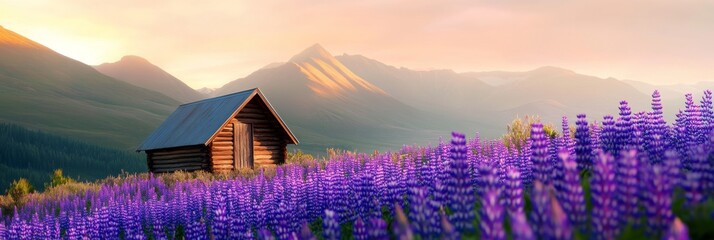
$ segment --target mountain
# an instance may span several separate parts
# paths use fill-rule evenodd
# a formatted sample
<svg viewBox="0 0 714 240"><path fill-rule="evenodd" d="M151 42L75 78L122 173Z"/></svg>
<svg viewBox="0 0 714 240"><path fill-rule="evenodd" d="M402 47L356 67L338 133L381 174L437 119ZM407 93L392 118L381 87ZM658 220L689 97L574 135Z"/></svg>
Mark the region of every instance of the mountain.
<svg viewBox="0 0 714 240"><path fill-rule="evenodd" d="M206 97L207 96L191 88L183 82L145 59L137 56L125 56L120 60L113 63L106 63L93 67L98 71L106 75L129 83L140 87L156 91L184 103L196 101Z"/></svg>
<svg viewBox="0 0 714 240"><path fill-rule="evenodd" d="M427 136L434 136L446 134L445 130L435 130L424 126L435 125L440 120L399 101L379 87L367 81L353 72L317 43L296 55L287 62L262 68L246 77L231 82L216 91L217 96L256 87L260 88L302 142L300 148L324 152L325 147L336 147L366 151L399 148L405 141L422 141Z"/></svg>
<svg viewBox="0 0 714 240"><path fill-rule="evenodd" d="M590 120L601 120L604 114L618 114L619 100L628 100L634 112L648 110L650 97L622 81L612 78L604 79L576 73L570 70L554 67L542 67L531 71L519 72L500 71L459 73L450 70L420 71L394 67L360 55L342 55L337 58L358 75L380 87L393 96L419 109L438 114L448 114L454 121L465 120L478 121L470 125L466 125L465 132L477 131L489 138L497 137L503 132L505 125L517 116L530 115L539 115L545 122L560 123L561 116L567 116L573 121L578 113L587 113Z"/></svg>
<svg viewBox="0 0 714 240"><path fill-rule="evenodd" d="M467 101L492 91L493 87L476 78L463 75L450 70L441 70L419 71L394 67L360 55L343 55L335 57L358 75L363 77L399 100L428 112L454 114L463 115L460 111L472 103Z"/></svg>
<svg viewBox="0 0 714 240"><path fill-rule="evenodd" d="M215 92L217 89L218 88L214 88L202 87L204 88L197 89L195 90L205 96L209 97L213 97Z"/></svg>
<svg viewBox="0 0 714 240"><path fill-rule="evenodd" d="M587 113L590 120L602 120L603 115L615 115L619 112L618 107L620 101L627 100L633 112L644 111L649 109L650 96L641 93L631 86L613 78L600 78L576 73L570 70L554 67L542 67L534 70L523 72L507 72L500 77L504 78L509 77L516 80L498 87L482 97L474 104L473 109L489 109L497 114L495 121L506 121L516 115L533 114L539 115L545 120L550 122L559 123L560 117L567 116L573 121L577 113ZM538 103L539 108L527 107Z"/></svg>
<svg viewBox="0 0 714 240"><path fill-rule="evenodd" d="M37 129L62 136L120 149L132 149L169 114L180 103L162 94L132 85L102 74L90 66L64 56L50 49L5 28L0 27L0 122L13 123L32 129Z"/></svg>

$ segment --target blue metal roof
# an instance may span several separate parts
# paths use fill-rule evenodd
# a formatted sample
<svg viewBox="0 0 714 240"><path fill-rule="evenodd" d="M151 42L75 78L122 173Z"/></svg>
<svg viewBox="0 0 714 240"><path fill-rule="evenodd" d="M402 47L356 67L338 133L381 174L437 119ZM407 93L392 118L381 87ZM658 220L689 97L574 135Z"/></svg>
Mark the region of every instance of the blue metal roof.
<svg viewBox="0 0 714 240"><path fill-rule="evenodd" d="M157 149L161 149L185 146L201 145L205 145L224 124L233 116L257 93L261 95L258 89L252 89L227 95L198 101L181 105L138 147L137 151L143 151ZM288 132L287 134L294 138L278 116L275 115Z"/></svg>

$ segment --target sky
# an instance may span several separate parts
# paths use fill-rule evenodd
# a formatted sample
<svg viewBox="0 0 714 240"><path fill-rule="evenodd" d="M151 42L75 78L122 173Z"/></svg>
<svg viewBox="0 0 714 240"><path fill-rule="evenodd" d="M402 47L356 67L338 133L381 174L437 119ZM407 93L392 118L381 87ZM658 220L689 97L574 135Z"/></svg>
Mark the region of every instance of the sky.
<svg viewBox="0 0 714 240"><path fill-rule="evenodd" d="M394 66L416 69L452 69L458 72L477 71L525 71L544 66L557 66L593 76L635 80L657 84L691 83L701 81L714 81L714 0L634 0L630 1L596 0L569 1L543 0L465 0L461 1L403 0L340 0L246 1L188 0L184 1L152 0L97 1L93 0L0 0L0 25L45 45L60 53L90 65L118 61L123 55L135 55L143 57L195 88L206 87L217 88L228 82L245 76L270 63L284 61L317 42L333 54L360 54Z"/></svg>

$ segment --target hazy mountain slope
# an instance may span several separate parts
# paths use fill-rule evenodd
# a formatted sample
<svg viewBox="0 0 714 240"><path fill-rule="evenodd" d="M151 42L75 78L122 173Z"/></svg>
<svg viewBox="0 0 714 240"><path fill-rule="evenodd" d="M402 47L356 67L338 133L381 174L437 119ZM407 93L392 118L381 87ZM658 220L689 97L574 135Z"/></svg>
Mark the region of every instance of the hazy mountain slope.
<svg viewBox="0 0 714 240"><path fill-rule="evenodd" d="M489 109L493 111L505 113L501 118L494 121L508 121L510 115L538 114L542 116L544 120L559 123L559 118L564 115L574 120L576 113L587 113L592 120L601 120L603 115L610 114L616 115L619 111L618 107L621 100L627 100L633 112L649 110L650 97L638 91L631 86L616 79L610 78L605 79L579 74L569 70L553 67L544 67L526 72L521 72L517 74L509 73L510 77L520 79L498 87L484 96L474 105L474 109ZM534 105L538 103L539 107L524 107Z"/></svg>
<svg viewBox="0 0 714 240"><path fill-rule="evenodd" d="M476 99L487 92L492 91L493 87L476 78L461 75L451 70L441 70L419 71L402 68L397 68L360 55L349 55L345 54L335 57L342 63L357 74L385 91L399 100L420 109L434 113L444 113L452 115L462 115L463 108L471 104L470 100Z"/></svg>
<svg viewBox="0 0 714 240"><path fill-rule="evenodd" d="M137 56L125 56L119 61L112 63L106 63L93 67L100 72L106 75L129 83L140 87L156 91L184 103L196 101L205 98L206 96L191 88L183 82L157 66L154 65L145 59Z"/></svg>
<svg viewBox="0 0 714 240"><path fill-rule="evenodd" d="M310 148L323 151L325 146L335 146L366 151L399 147L407 139L419 139L429 135L435 140L437 135L445 134L445 131L436 131L424 126L431 125L449 128L448 123L439 122L433 117L395 99L380 88L372 84L353 72L318 45L314 45L279 66L261 69L244 78L229 83L216 91L218 95L225 94L255 87L259 87L266 95L272 104L295 132L301 143L301 148Z"/></svg>
<svg viewBox="0 0 714 240"><path fill-rule="evenodd" d="M4 28L0 28L0 121L13 123L34 129L41 129L52 133L93 142L98 144L126 149L133 148L169 114L179 103L165 95L120 81L104 75L89 66L59 54L43 46Z"/></svg>

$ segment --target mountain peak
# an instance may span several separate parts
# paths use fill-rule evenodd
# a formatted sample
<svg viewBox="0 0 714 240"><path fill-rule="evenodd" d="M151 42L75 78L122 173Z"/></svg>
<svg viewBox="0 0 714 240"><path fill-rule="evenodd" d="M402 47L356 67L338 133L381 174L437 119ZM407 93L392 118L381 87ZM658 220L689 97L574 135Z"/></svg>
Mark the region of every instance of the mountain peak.
<svg viewBox="0 0 714 240"><path fill-rule="evenodd" d="M138 63L151 63L147 60L139 56L133 55L126 55L121 58L119 62L123 62Z"/></svg>
<svg viewBox="0 0 714 240"><path fill-rule="evenodd" d="M575 74L575 72L571 70L563 68L552 66L545 66L529 71L533 73L550 74L559 74L566 75Z"/></svg>
<svg viewBox="0 0 714 240"><path fill-rule="evenodd" d="M315 44L305 49L301 52L290 59L291 62L303 62L308 61L312 59L329 59L333 58L332 54L331 54L323 47L318 43Z"/></svg>
<svg viewBox="0 0 714 240"><path fill-rule="evenodd" d="M46 47L23 36L7 29L1 26L0 27L0 45L11 45L24 47L29 48L42 49L46 49Z"/></svg>

